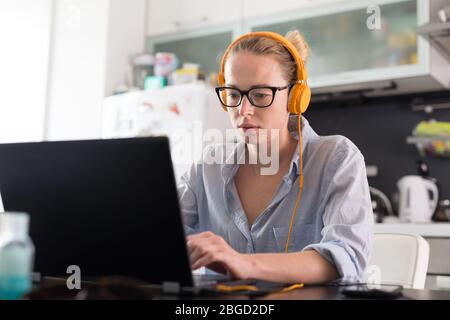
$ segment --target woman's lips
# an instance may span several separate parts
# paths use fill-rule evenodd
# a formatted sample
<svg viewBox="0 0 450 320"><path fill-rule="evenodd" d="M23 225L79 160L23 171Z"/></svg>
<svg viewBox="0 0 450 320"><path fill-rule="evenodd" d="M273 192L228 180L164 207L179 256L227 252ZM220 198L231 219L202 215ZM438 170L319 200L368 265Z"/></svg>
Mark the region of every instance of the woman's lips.
<svg viewBox="0 0 450 320"><path fill-rule="evenodd" d="M243 130L245 132L252 130L255 130L260 128L259 126L247 124L245 124L238 127Z"/></svg>

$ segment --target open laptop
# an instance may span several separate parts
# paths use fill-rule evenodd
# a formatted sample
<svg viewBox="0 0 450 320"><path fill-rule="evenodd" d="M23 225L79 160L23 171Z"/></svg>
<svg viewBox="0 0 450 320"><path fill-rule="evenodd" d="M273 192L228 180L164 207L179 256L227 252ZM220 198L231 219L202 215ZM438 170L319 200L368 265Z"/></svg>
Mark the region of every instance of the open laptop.
<svg viewBox="0 0 450 320"><path fill-rule="evenodd" d="M5 211L27 212L30 216L30 235L35 247L35 261L34 270L44 277L69 277L68 266L80 267L82 281L102 276L125 276L140 279L152 284L168 284L181 287L193 287L200 284L194 281L189 261L169 147L169 143L166 137L145 138L6 144L0 144L0 190ZM201 284L211 284L211 278L196 277Z"/></svg>

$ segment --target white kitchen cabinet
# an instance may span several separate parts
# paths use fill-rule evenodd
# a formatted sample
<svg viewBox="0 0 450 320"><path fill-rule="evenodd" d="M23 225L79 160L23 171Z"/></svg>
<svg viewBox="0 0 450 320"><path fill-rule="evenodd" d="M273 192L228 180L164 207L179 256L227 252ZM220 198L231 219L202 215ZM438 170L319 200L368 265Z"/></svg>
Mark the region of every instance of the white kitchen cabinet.
<svg viewBox="0 0 450 320"><path fill-rule="evenodd" d="M226 1L212 0L189 0L185 1L175 0L167 0L163 1L155 0L148 0L148 36L155 36L168 34L234 22L237 23L243 23L245 19L273 14L273 13L288 12L294 9L311 7L324 5L332 3L346 1L344 0L279 0L275 1L271 0L230 0Z"/></svg>
<svg viewBox="0 0 450 320"><path fill-rule="evenodd" d="M346 0L275 0L243 0L243 13L244 19L266 16L278 13L282 13L289 12L293 10L308 8L316 6L320 6L338 2L342 2Z"/></svg>
<svg viewBox="0 0 450 320"><path fill-rule="evenodd" d="M242 19L242 0L217 1L205 0L191 0L187 1L171 0L159 1L161 0L149 0L148 11L148 36L155 36L180 32L233 22L239 23Z"/></svg>
<svg viewBox="0 0 450 320"><path fill-rule="evenodd" d="M175 0L157 1L159 0L148 0L148 35L150 36L168 33L173 32L176 30L175 22L178 18L179 13L178 8Z"/></svg>
<svg viewBox="0 0 450 320"><path fill-rule="evenodd" d="M203 72L207 74L211 72L217 72L219 67L218 58L222 56L225 51L228 44L233 40L233 36L238 32L234 29L226 26L222 28L209 27L207 31L190 31L180 32L180 34L149 37L149 51L153 53L160 52L174 52L182 64L188 62L198 64Z"/></svg>
<svg viewBox="0 0 450 320"><path fill-rule="evenodd" d="M240 34L252 31L272 31L283 34L290 30L297 29L302 32L311 48L308 64L309 82L315 97L326 98L336 93L361 91L366 96L390 95L417 92L441 90L450 88L450 66L442 55L424 38L418 35L417 27L428 22L431 14L444 5L447 0L270 0L232 0L227 2L202 0L181 1L177 6L173 4L175 0L161 2L150 0L149 45L157 48L157 43L178 41L178 47L184 47L180 41L191 39L201 36L209 41L208 35L221 32L220 29L233 30L233 39ZM215 54L230 42L213 45ZM206 51L199 47L198 52Z"/></svg>
<svg viewBox="0 0 450 320"><path fill-rule="evenodd" d="M273 31L284 35L288 30L298 29L303 33L311 49L307 66L309 73L309 84L315 94L327 94L338 92L365 90L367 95L385 95L421 91L441 90L450 86L450 67L425 39L417 35L417 27L430 19L430 12L434 12L435 1L423 0L347 0L343 1L331 1L326 5L320 5L321 0L314 5L268 16L247 19L245 31Z"/></svg>

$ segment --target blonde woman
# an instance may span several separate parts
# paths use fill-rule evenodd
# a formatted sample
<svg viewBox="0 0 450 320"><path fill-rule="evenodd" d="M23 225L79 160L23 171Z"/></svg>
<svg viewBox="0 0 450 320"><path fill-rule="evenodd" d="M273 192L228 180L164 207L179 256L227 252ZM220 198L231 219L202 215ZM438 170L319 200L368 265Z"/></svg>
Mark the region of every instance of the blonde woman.
<svg viewBox="0 0 450 320"><path fill-rule="evenodd" d="M371 253L373 216L363 155L350 140L342 136L318 136L300 112L298 117L300 125L291 130L289 123L292 99L296 85L306 86L306 79L299 79L299 75L306 75L304 67L308 57L308 46L299 31L291 31L284 37L270 33L251 33L233 43L224 57L222 84L217 89L218 96L241 140L229 152L224 145L213 145L204 153L223 154L222 163L208 164L204 162L195 163L181 178L178 188L190 256L193 269L204 267L237 279L256 279L284 283L302 283L315 284L336 281L359 282ZM275 174L262 174L264 168L269 165L261 160L261 146L265 146L272 155L276 152L278 162ZM273 137L277 137L277 148L271 148ZM308 97L303 96L304 110L309 102ZM264 129L270 134L262 134ZM298 102L294 96L294 104Z"/></svg>

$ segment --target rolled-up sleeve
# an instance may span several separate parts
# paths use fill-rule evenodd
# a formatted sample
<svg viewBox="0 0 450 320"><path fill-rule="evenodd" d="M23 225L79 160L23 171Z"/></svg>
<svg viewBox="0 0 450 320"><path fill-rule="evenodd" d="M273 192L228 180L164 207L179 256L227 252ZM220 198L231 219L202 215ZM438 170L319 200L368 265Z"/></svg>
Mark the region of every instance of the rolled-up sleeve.
<svg viewBox="0 0 450 320"><path fill-rule="evenodd" d="M195 191L196 170L196 166L194 163L186 173L182 175L177 185L177 189L179 198L180 207L183 219L184 226L186 235L197 233L199 219L198 218L198 214L197 199Z"/></svg>
<svg viewBox="0 0 450 320"><path fill-rule="evenodd" d="M321 232L322 240L318 243L309 245L302 250L315 250L324 258L335 266L340 276L337 282L359 282L367 265L372 250L373 222L373 215L364 159L358 149L347 149L336 154L333 161L326 170L327 181L322 190L324 195L325 207L323 215L323 228Z"/></svg>

